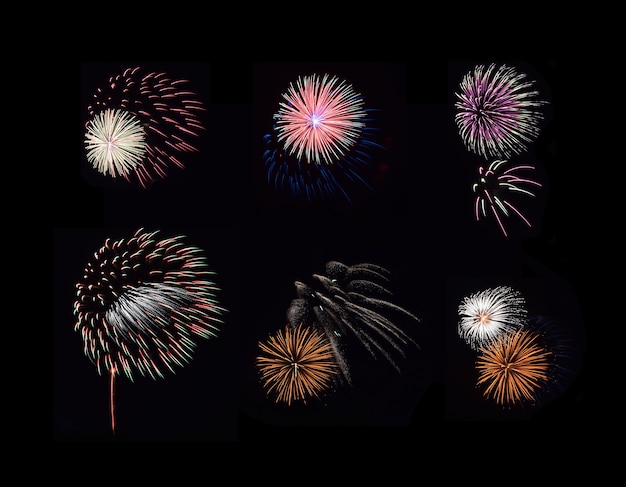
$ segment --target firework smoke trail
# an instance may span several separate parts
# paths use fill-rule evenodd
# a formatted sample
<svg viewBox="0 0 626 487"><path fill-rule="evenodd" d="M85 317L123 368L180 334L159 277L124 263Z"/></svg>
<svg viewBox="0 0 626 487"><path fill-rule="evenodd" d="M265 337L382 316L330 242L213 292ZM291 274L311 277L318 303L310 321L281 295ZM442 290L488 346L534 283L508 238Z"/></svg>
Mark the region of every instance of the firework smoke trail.
<svg viewBox="0 0 626 487"><path fill-rule="evenodd" d="M509 405L520 404L524 402L536 402L540 393L549 379L549 372L552 358L551 352L539 344L539 335L533 331L521 328L517 330L506 332L500 335L491 343L479 350L479 357L475 363L479 374L477 382L477 386L484 386L484 396L495 400L498 405Z"/></svg>
<svg viewBox="0 0 626 487"><path fill-rule="evenodd" d="M507 159L516 154L520 154L527 150L529 144L535 140L540 132L539 124L544 118L540 108L548 103L538 98L539 92L531 89L535 82L526 80L526 74L518 73L515 68L503 65L490 64L486 71L484 65L477 65L472 72L466 73L460 84L460 92L454 93L459 100L454 104L457 110L455 120L465 147L470 151L488 159L494 157Z"/></svg>
<svg viewBox="0 0 626 487"><path fill-rule="evenodd" d="M329 261L325 267L326 275L313 274L317 287L311 286L299 281L295 282L298 297L292 301L287 312L287 321L293 328L303 323L313 326L324 331L330 343L341 372L341 376L346 382L351 383L350 371L343 353L344 339L348 334L355 337L375 359L381 354L399 373L400 369L392 355L392 350L403 357L405 356L405 347L410 344L418 347L417 343L405 332L392 321L392 317L416 323L422 321L405 309L391 302L392 292L388 289L390 274L388 270L378 265L362 263L349 266L337 261Z"/></svg>
<svg viewBox="0 0 626 487"><path fill-rule="evenodd" d="M114 430L113 400L113 380L122 372L132 381L136 372L154 379L163 378L166 371L175 373L175 367L182 367L192 359L198 338L207 339L217 336L222 322L221 316L226 310L218 304L216 296L219 289L213 281L214 272L209 269L205 258L199 248L185 244L183 236L161 239L157 238L158 231L147 232L139 228L129 240L107 240L86 265L82 279L76 285L76 297L73 310L76 320L74 330L80 334L84 344L84 353L94 363L99 374L109 373L111 382L111 406L112 426Z"/></svg>
<svg viewBox="0 0 626 487"><path fill-rule="evenodd" d="M526 171L534 171L535 167L527 164L511 165L507 161L495 159L486 170L483 166L479 167L479 179L473 186L473 191L476 195L475 202L475 217L477 221L491 213L497 222L504 236L508 236L503 219L513 214L517 215L528 227L532 226L530 222L517 207L512 204L510 197L514 194L522 194L532 197L536 196L528 187L542 187L540 183L528 177L522 177L519 172Z"/></svg>
<svg viewBox="0 0 626 487"><path fill-rule="evenodd" d="M260 371L262 384L268 395L274 394L276 403L283 402L290 406L293 402L302 400L305 405L308 398L315 397L319 398L322 393L326 392L333 382L334 377L339 373L338 365L335 360L332 348L324 333L308 326L300 325L294 328L288 325L283 330L279 330L276 335L272 336L265 342L258 342L261 353L256 360L256 364Z"/></svg>
<svg viewBox="0 0 626 487"><path fill-rule="evenodd" d="M383 148L372 140L376 130L369 125L371 110L365 108L363 99L350 84L334 76L314 74L310 76L299 77L295 84L291 83L274 117L273 132L265 135L266 149L263 156L269 183L278 188L286 187L294 196L304 195L307 200L334 197L339 194L349 202L351 201L343 184L357 184L369 187L362 173L369 168L372 149Z"/></svg>
<svg viewBox="0 0 626 487"><path fill-rule="evenodd" d="M488 345L505 332L514 331L524 326L528 315L525 305L525 300L520 292L508 286L498 286L480 291L464 298L458 308L459 319L458 324L458 334L472 349L477 350Z"/></svg>
<svg viewBox="0 0 626 487"><path fill-rule="evenodd" d="M110 77L107 84L95 92L92 102L87 108L90 119L86 125L85 146L87 150L87 159L99 173L113 177L121 176L129 182L132 174L144 188L156 180L165 178L171 167L185 168L184 162L180 158L181 154L197 152L196 140L204 128L198 115L206 109L195 93L185 88L187 80L171 78L168 74L161 72L146 72L139 67L127 68L123 73Z"/></svg>

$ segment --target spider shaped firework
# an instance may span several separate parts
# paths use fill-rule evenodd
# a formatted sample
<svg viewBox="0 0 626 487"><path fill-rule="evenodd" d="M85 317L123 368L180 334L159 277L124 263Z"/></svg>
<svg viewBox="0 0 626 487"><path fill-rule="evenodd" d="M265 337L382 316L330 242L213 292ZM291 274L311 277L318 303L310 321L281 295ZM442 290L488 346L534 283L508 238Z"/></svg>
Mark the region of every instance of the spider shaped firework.
<svg viewBox="0 0 626 487"><path fill-rule="evenodd" d="M548 103L538 99L538 91L530 89L535 81L525 81L526 75L517 72L515 68L504 65L491 64L487 69L482 65L477 66L463 77L460 87L460 93L454 93L458 99L455 105L457 109L455 120L465 147L470 151L488 159L493 157L508 158L515 154L520 154L527 150L529 144L535 140L540 132L540 122L545 118L539 109Z"/></svg>
<svg viewBox="0 0 626 487"><path fill-rule="evenodd" d="M77 296L74 305L74 314L77 320L74 328L82 337L85 355L94 363L99 374L108 373L110 377L112 430L115 429L113 406L113 390L115 377L123 372L132 382L136 372L153 379L164 378L164 371L175 372L175 367L182 367L192 359L197 338L209 339L216 336L222 323L220 315L225 311L216 300L217 287L212 280L214 275L200 249L185 244L183 236L161 239L156 238L158 231L148 232L139 228L131 238L114 241L108 239L87 264L82 279L76 284Z"/></svg>
<svg viewBox="0 0 626 487"><path fill-rule="evenodd" d="M286 188L292 195L305 197L307 201L323 198L333 198L338 195L352 202L345 186L357 184L369 188L363 173L369 168L372 149L382 147L373 141L374 128L369 126L371 110L365 108L363 99L351 85L335 76L313 74L309 76L299 77L295 84L291 83L274 117L273 131L264 136L266 147L263 156L268 182L276 188Z"/></svg>
<svg viewBox="0 0 626 487"><path fill-rule="evenodd" d="M390 283L390 272L381 266L367 263L361 263L349 266L337 261L328 261L325 266L326 275L312 274L317 285L308 285L300 281L295 282L297 297L291 303L287 313L287 321L294 329L302 323L323 330L329 342L341 373L339 377L351 385L350 369L344 356L345 340L346 336L353 336L365 347L372 357L377 358L381 354L399 373L400 369L391 351L404 357L406 345L412 344L418 347L417 343L391 319L399 318L416 322L422 321L405 309L390 301L393 295L388 288Z"/></svg>
<svg viewBox="0 0 626 487"><path fill-rule="evenodd" d="M289 325L275 335L269 337L267 341L258 343L261 353L256 360L261 376L261 382L268 395L275 394L277 403L282 402L289 406L296 401L302 401L305 405L308 397L319 397L332 385L334 377L339 373L339 368L334 356L332 347L324 333L310 326L300 325L294 328Z"/></svg>
<svg viewBox="0 0 626 487"><path fill-rule="evenodd" d="M486 218L490 213L495 218L501 231L505 237L508 236L504 223L503 218L507 218L513 214L517 215L528 227L532 226L530 222L512 202L512 196L519 195L535 196L530 187L541 187L540 183L532 179L519 175L523 171L533 171L535 167L527 164L511 165L508 161L500 160L493 160L486 170L483 166L479 167L479 178L472 188L476 195L475 202L475 218L478 222L482 218Z"/></svg>
<svg viewBox="0 0 626 487"><path fill-rule="evenodd" d="M180 154L198 152L195 141L203 127L199 114L206 110L195 93L186 89L187 80L171 78L168 74L161 72L147 72L139 67L127 68L122 74L111 76L104 88L97 89L92 102L87 108L90 117L85 126L85 145L88 161L99 173L116 178L120 176L130 182L131 175L145 188L159 178L164 179L172 166L182 169L186 166L180 158Z"/></svg>
<svg viewBox="0 0 626 487"><path fill-rule="evenodd" d="M464 298L458 308L459 319L458 324L458 334L472 349L477 350L488 345L505 332L514 331L524 326L528 315L525 305L525 300L520 292L508 286L498 286L474 293Z"/></svg>

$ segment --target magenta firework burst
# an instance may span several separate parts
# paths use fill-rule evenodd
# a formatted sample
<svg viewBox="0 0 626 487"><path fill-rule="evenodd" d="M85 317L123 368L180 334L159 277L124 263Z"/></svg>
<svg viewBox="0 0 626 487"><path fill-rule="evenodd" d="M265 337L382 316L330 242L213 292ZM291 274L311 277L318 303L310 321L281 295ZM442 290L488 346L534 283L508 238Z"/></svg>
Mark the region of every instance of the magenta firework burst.
<svg viewBox="0 0 626 487"><path fill-rule="evenodd" d="M495 157L506 158L525 152L529 144L535 140L540 132L540 122L545 118L540 108L548 102L539 99L539 92L533 88L535 82L527 79L526 75L509 66L492 63L485 69L485 65L478 65L464 76L460 84L460 91L455 94L458 100L455 104L457 110L455 120L465 147L470 151L488 159Z"/></svg>
<svg viewBox="0 0 626 487"><path fill-rule="evenodd" d="M536 170L534 166L527 164L512 164L508 161L496 159L490 163L488 167L479 166L479 178L473 185L473 191L475 195L475 217L477 221L491 215L497 222L500 229L504 236L508 236L505 226L505 218L515 215L529 227L532 227L531 223L514 203L514 198L518 195L534 197L533 188L538 188L542 186L539 182L524 173L531 174Z"/></svg>
<svg viewBox="0 0 626 487"><path fill-rule="evenodd" d="M128 181L134 178L145 188L156 180L165 178L172 167L185 168L182 154L198 152L197 139L204 128L199 114L206 110L203 104L195 93L187 88L188 80L175 78L164 72L148 71L139 67L133 67L111 77L103 87L97 89L87 109L89 116L85 129L85 145L88 161L99 173L112 177L122 177Z"/></svg>
<svg viewBox="0 0 626 487"><path fill-rule="evenodd" d="M263 156L269 183L280 188L285 187L294 195L303 196L308 200L333 197L338 194L350 201L345 185L355 183L369 187L363 173L369 166L372 149L382 147L371 138L376 129L370 126L372 110L366 109L363 97L346 81L335 76L314 74L300 77L283 94L278 110L274 115L273 131L265 136L266 149Z"/></svg>
<svg viewBox="0 0 626 487"><path fill-rule="evenodd" d="M474 293L464 298L458 308L459 319L458 324L458 334L473 350L477 350L490 344L505 332L515 331L525 325L528 314L524 297L520 292L509 286L499 286Z"/></svg>
<svg viewBox="0 0 626 487"><path fill-rule="evenodd" d="M148 232L139 228L131 238L116 240L107 239L86 266L82 278L76 285L76 298L73 309L76 321L74 329L80 334L84 344L84 354L95 364L98 374L110 374L112 395L114 378L122 373L133 382L135 372L153 379L162 378L166 372L175 373L176 367L182 367L192 359L198 339L207 339L217 336L225 309L219 305L215 294L220 290L213 281L215 273L210 270L201 249L186 244L183 236L159 239L158 231ZM112 409L112 426L114 430L114 418Z"/></svg>

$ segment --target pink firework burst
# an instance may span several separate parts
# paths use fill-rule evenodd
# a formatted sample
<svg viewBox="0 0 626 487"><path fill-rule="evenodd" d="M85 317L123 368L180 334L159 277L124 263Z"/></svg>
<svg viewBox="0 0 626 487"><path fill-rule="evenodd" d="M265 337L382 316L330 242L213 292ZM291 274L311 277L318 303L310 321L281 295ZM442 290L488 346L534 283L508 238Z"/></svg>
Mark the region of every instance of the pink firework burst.
<svg viewBox="0 0 626 487"><path fill-rule="evenodd" d="M534 171L536 167L526 164L510 165L508 161L496 159L485 169L484 165L479 167L479 179L473 186L473 190L476 194L475 205L475 217L477 221L490 215L495 218L504 236L508 236L503 220L514 214L525 223L528 227L532 226L530 222L512 202L511 196L518 194L534 197L535 195L530 188L537 188L542 186L538 181L520 175L525 171Z"/></svg>
<svg viewBox="0 0 626 487"><path fill-rule="evenodd" d="M545 118L539 108L548 102L538 99L539 91L531 89L535 82L527 79L526 74L518 72L515 68L503 65L490 64L487 69L482 65L476 66L473 71L466 74L460 84L460 92L455 93L458 100L455 105L457 112L455 118L461 137L467 149L487 159L492 157L509 158L515 154L520 154L527 150L528 145L536 139L540 131L539 123Z"/></svg>
<svg viewBox="0 0 626 487"><path fill-rule="evenodd" d="M101 173L112 177L121 176L129 182L132 174L144 188L158 179L164 179L172 166L182 169L186 166L180 156L186 153L198 152L196 141L204 127L199 115L206 109L195 93L186 88L188 80L175 78L163 72L147 71L139 67L127 68L123 73L110 77L105 86L97 89L87 109L90 119L86 125L85 143L90 164ZM121 121L143 133L118 133ZM102 113L108 114L103 118Z"/></svg>
<svg viewBox="0 0 626 487"><path fill-rule="evenodd" d="M323 164L331 164L345 156L358 141L364 127L366 114L362 97L355 91L351 85L335 76L313 74L312 76L299 77L297 81L289 86L278 111L274 116L278 141L282 142L285 150L308 163Z"/></svg>

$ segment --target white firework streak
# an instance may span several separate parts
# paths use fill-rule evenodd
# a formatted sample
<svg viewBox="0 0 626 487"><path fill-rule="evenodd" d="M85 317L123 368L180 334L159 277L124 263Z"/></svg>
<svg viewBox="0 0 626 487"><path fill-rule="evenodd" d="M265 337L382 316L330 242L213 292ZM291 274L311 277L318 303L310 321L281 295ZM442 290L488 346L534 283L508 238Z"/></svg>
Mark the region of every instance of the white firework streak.
<svg viewBox="0 0 626 487"><path fill-rule="evenodd" d="M183 244L183 235L160 240L155 238L157 231L149 233L139 229L131 239L114 241L107 239L103 247L94 254L94 260L88 263L82 281L77 284L77 298L74 304L74 313L77 318L74 331L80 331L84 344L84 353L95 365L99 374L109 373L114 376L122 372L133 382L133 369L153 379L163 378L163 366L175 373L173 365L182 366L190 361L196 346L195 337L207 338L216 337L222 322L220 315L226 311L217 301L216 292L220 290L210 279L215 273L209 270L201 249Z"/></svg>
<svg viewBox="0 0 626 487"><path fill-rule="evenodd" d="M285 101L279 104L279 110L274 116L278 133L277 140L284 141L284 149L291 154L295 153L298 159L305 158L306 162L320 164L331 164L343 156L358 140L365 125L362 119L366 116L362 97L345 81L340 81L336 76L330 77L326 73L320 81L317 74L298 79L295 86L291 83L286 94L282 94Z"/></svg>
<svg viewBox="0 0 626 487"><path fill-rule="evenodd" d="M114 177L121 175L128 179L128 174L141 165L145 152L145 135L140 121L133 115L123 110L113 109L108 109L95 115L93 119L89 121L86 127L85 144L88 160L96 170L102 174Z"/></svg>
<svg viewBox="0 0 626 487"><path fill-rule="evenodd" d="M455 119L462 139L467 149L486 158L493 157L503 157L508 158L515 154L520 154L527 149L528 144L537 138L539 131L539 123L545 117L537 108L546 105L546 101L535 99L540 93L530 90L535 81L523 81L527 75L518 72L514 68L504 65L497 67L492 63L485 72L483 64L476 66L473 71L465 75L460 85L460 93L455 93L459 101L454 105L458 110Z"/></svg>
<svg viewBox="0 0 626 487"><path fill-rule="evenodd" d="M481 216L487 217L487 207L488 205L501 230L506 237L508 235L505 228L499 213L500 212L506 217L510 217L509 210L515 213L528 227L532 226L528 220L521 212L506 199L502 198L497 194L485 186L488 177L496 177L497 185L496 189L524 194L534 197L534 193L519 185L531 185L537 187L542 187L540 183L532 179L519 177L516 173L523 170L533 170L536 168L531 165L519 165L513 166L498 174L498 173L507 162L503 160L494 160L486 171L482 166L479 168L480 180L473 185L473 192L480 192L475 201L475 217L478 222Z"/></svg>
<svg viewBox="0 0 626 487"><path fill-rule="evenodd" d="M490 344L502 334L511 331L515 331L525 325L528 315L525 305L525 300L520 292L508 286L496 286L473 294L464 298L458 308L459 319L458 326L458 334L472 349L477 350Z"/></svg>

